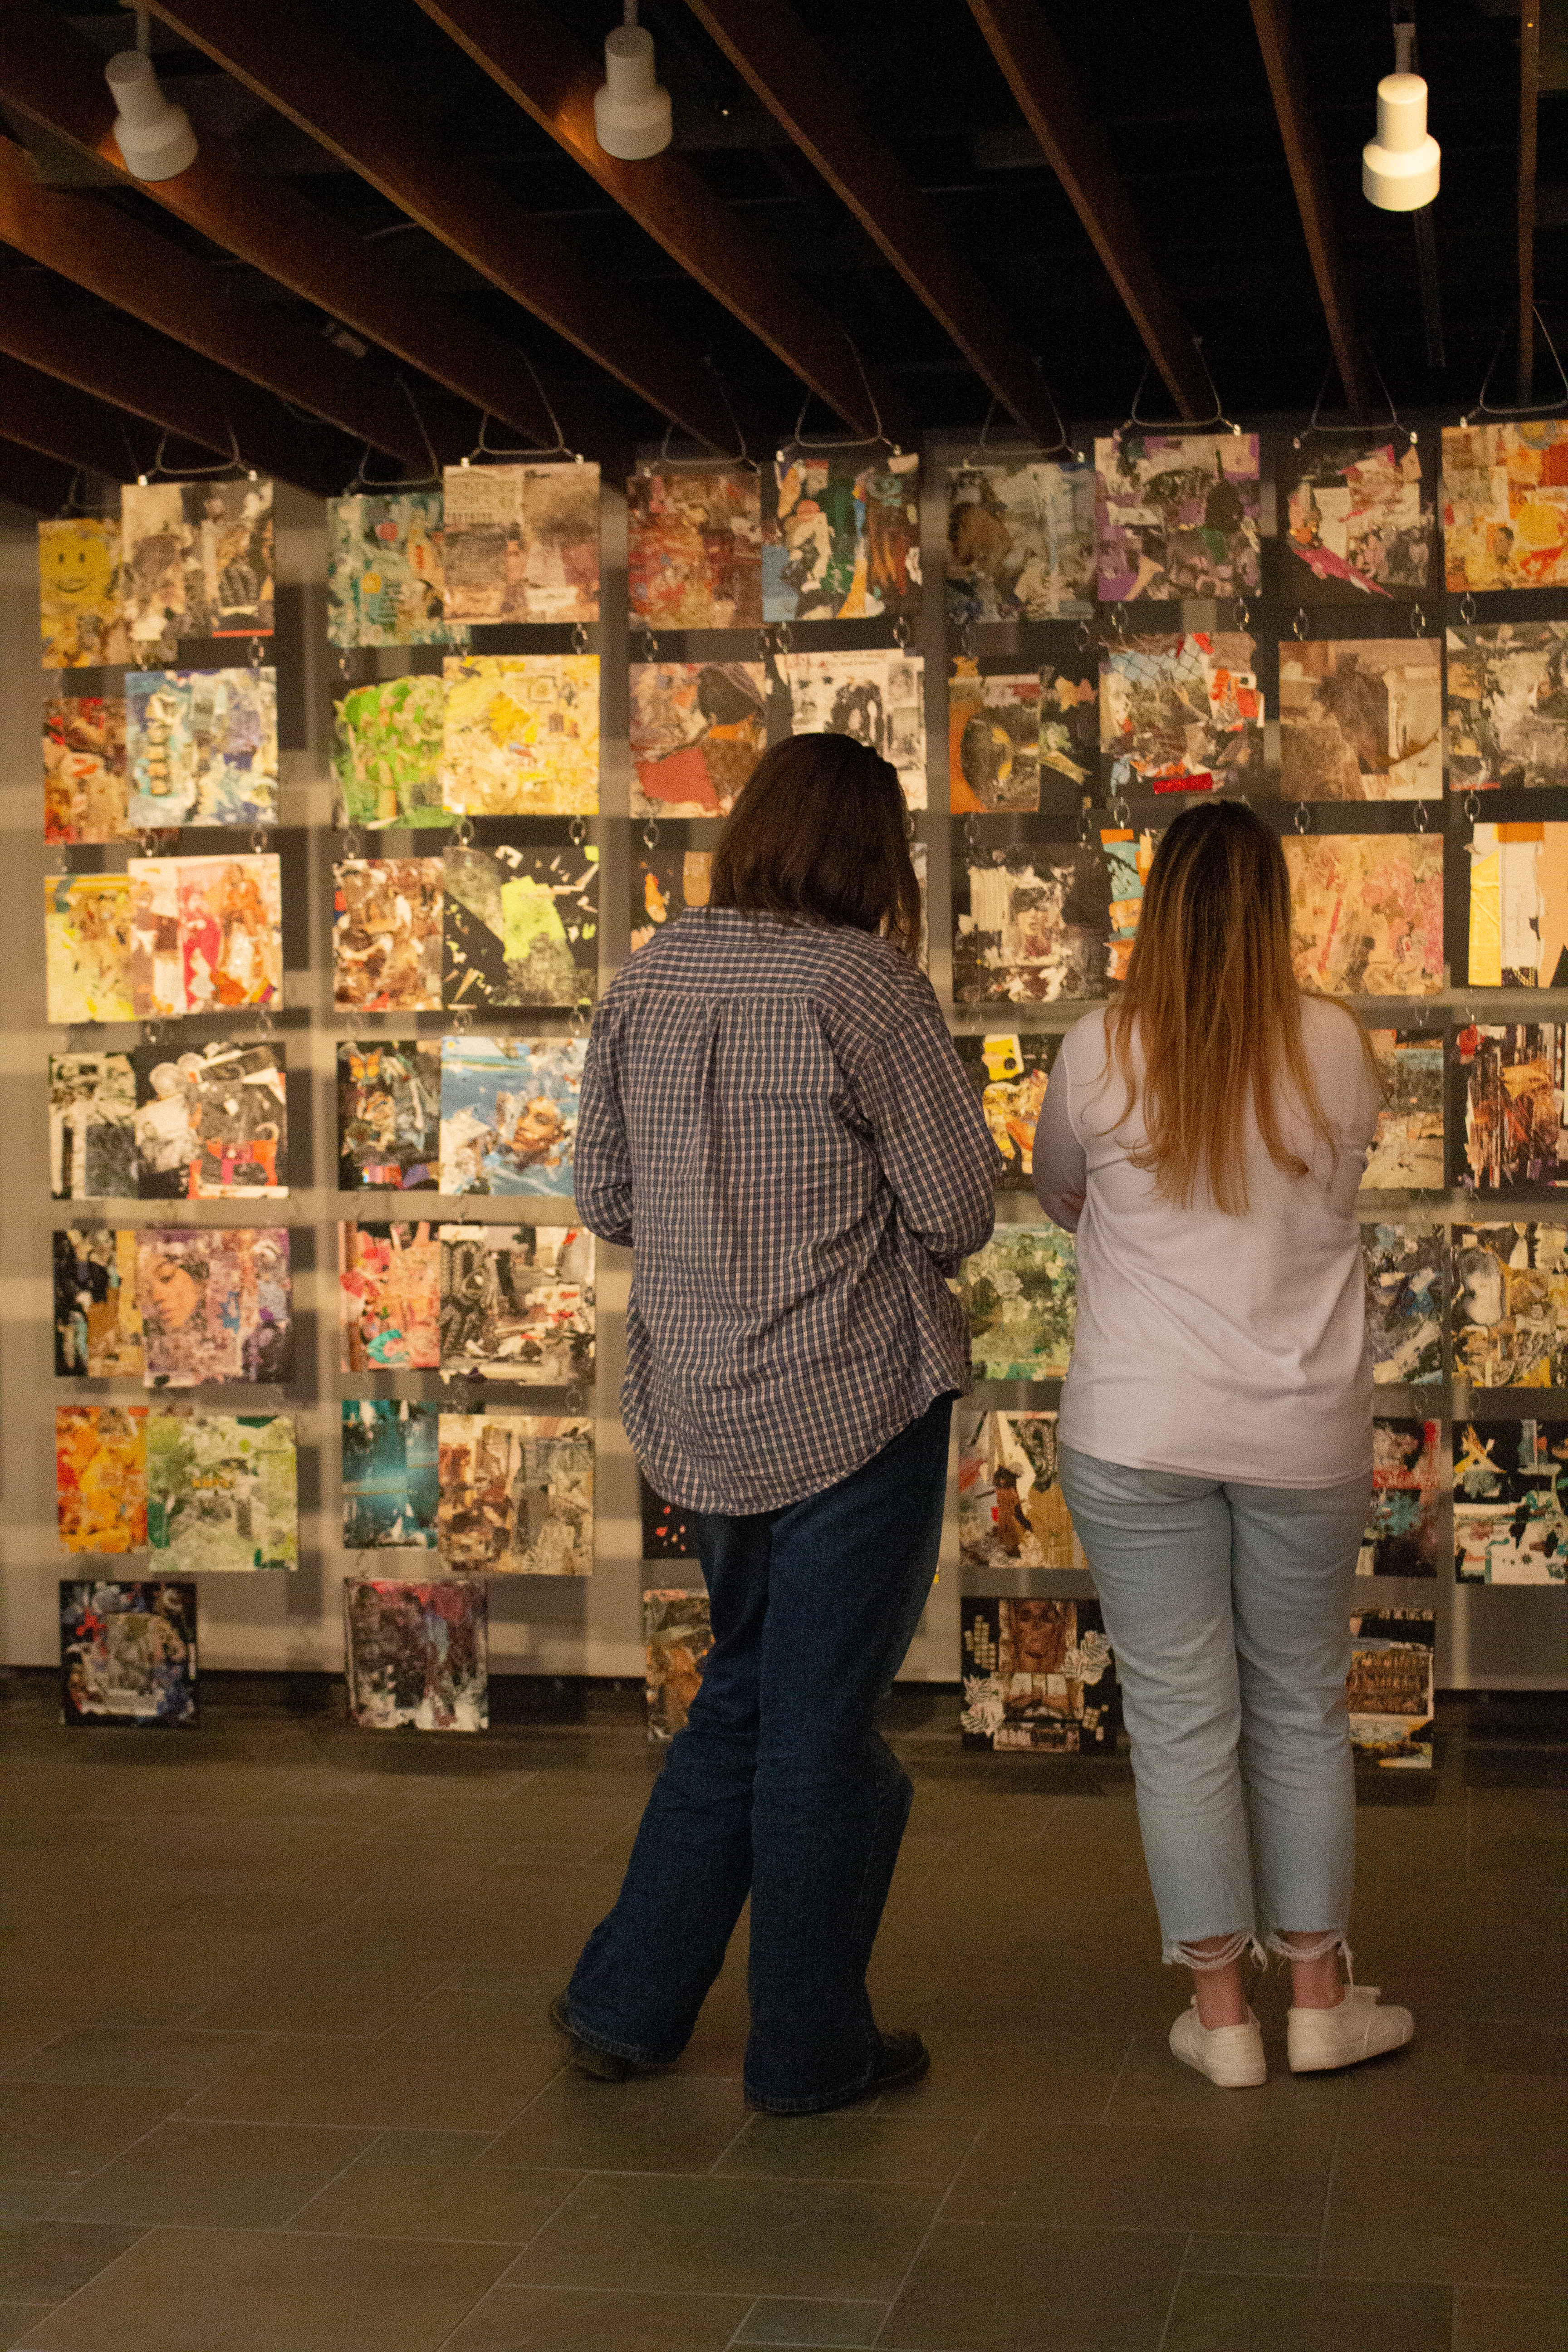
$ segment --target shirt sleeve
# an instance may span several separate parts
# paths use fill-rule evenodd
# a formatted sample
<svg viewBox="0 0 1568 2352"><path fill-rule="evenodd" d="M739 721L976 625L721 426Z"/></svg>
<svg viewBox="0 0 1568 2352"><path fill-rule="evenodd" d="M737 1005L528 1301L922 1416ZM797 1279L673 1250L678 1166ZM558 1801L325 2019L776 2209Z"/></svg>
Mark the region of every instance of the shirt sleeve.
<svg viewBox="0 0 1568 2352"><path fill-rule="evenodd" d="M631 1159L621 1097L614 1028L603 1006L594 1023L585 1057L574 1153L574 1190L578 1214L587 1228L605 1242L631 1245L633 1194Z"/></svg>
<svg viewBox="0 0 1568 2352"><path fill-rule="evenodd" d="M928 982L900 1005L898 1017L860 1050L847 1074L856 1107L868 1125L879 1160L898 1200L906 1229L928 1253L942 1274L951 1276L989 1240L994 1225L994 1177L1000 1160Z"/></svg>
<svg viewBox="0 0 1568 2352"><path fill-rule="evenodd" d="M1077 1232L1087 1182L1087 1162L1084 1148L1071 1123L1069 1047L1065 1040L1048 1082L1033 1143L1033 1172L1036 1194L1048 1219L1068 1232Z"/></svg>

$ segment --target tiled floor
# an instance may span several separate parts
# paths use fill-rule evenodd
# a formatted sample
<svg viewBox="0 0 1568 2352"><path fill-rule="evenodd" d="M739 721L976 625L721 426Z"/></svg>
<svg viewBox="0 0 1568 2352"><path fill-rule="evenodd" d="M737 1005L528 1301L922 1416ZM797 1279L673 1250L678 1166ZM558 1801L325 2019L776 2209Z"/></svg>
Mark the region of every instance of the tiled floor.
<svg viewBox="0 0 1568 2352"><path fill-rule="evenodd" d="M484 1742L354 1736L332 1717L217 1686L196 1734L66 1733L42 1677L16 1676L7 1701L5 2003L0 2039L0 2346L65 2352L715 2352L731 2346L883 2347L885 2352L1551 2352L1566 2345L1559 1785L1568 1715L1552 1701L1450 1703L1437 1773L1370 1786L1363 1811L1357 1972L1417 2009L1417 2045L1368 2070L1223 2095L1171 2061L1163 2038L1184 1988L1160 1967L1125 1767L958 1755L946 1696L900 1694L898 1739L920 1787L875 1973L883 2020L923 2028L936 2061L925 2084L877 2105L807 2120L747 2117L740 2095L744 1953L734 1954L680 2068L667 2079L610 2087L563 2072L542 2009L615 1888L650 1773L633 1693L595 1695L580 1724L507 1725ZM1271 1974L1254 1996L1279 2057L1284 1988Z"/></svg>

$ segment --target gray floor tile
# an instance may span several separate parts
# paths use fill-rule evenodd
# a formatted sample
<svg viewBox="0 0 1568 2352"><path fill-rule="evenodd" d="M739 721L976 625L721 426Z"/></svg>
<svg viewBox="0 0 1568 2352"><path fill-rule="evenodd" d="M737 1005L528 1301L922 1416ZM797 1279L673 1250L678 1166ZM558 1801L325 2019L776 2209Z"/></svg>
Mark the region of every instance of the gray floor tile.
<svg viewBox="0 0 1568 2352"><path fill-rule="evenodd" d="M1215 2273L1250 2276L1311 2276L1317 2272L1321 2242L1318 2234L1266 2234L1227 2231L1194 2232L1190 2241L1185 2267L1189 2273L1202 2275Z"/></svg>
<svg viewBox="0 0 1568 2352"><path fill-rule="evenodd" d="M184 2093L114 2087L0 2083L0 2179L67 2182L108 2161L184 2104Z"/></svg>
<svg viewBox="0 0 1568 2352"><path fill-rule="evenodd" d="M10 2347L20 2347L27 2343L37 2324L47 2315L53 2305L46 2304L9 2302L0 2302L0 2347L8 2352Z"/></svg>
<svg viewBox="0 0 1568 2352"><path fill-rule="evenodd" d="M559 2044L545 2030L505 2039L387 2036L363 2042L342 2036L277 2035L190 2103L192 2114L216 2119L362 2127L480 2129L500 2131L561 2068Z"/></svg>
<svg viewBox="0 0 1568 2352"><path fill-rule="evenodd" d="M1460 2284L1455 2290L1455 2319L1452 2352L1568 2352L1568 2294L1535 2290Z"/></svg>
<svg viewBox="0 0 1568 2352"><path fill-rule="evenodd" d="M1228 2128L1255 2132L1260 2127L1333 2130L1345 2097L1343 2075L1290 2075L1285 2059L1283 2018L1272 2011L1264 2017L1265 2042L1270 2070L1267 2084L1237 2093L1219 2092L1207 2079L1173 2056L1166 2032L1135 2036L1100 2121L1132 2133L1152 2126L1193 2126L1208 2130Z"/></svg>
<svg viewBox="0 0 1568 2352"><path fill-rule="evenodd" d="M530 2169L493 2162L487 2157L379 2159L374 2154L350 2166L294 2215L290 2226L297 2231L372 2237L448 2239L523 2245L557 2211L582 2177L578 2171Z"/></svg>
<svg viewBox="0 0 1568 2352"><path fill-rule="evenodd" d="M1472 2169L1432 2164L1406 2152L1392 2166L1385 2148L1382 2156L1340 2157L1324 2230L1322 2264L1324 2274L1345 2279L1393 2279L1489 2283L1556 2288L1568 2284L1568 2249L1562 2231L1563 2184L1559 2177L1531 2169Z"/></svg>
<svg viewBox="0 0 1568 2352"><path fill-rule="evenodd" d="M1178 2233L1020 2226L969 2227L942 2221L933 2228L878 2341L879 2352L1157 2352L1180 2268L1184 2240Z"/></svg>
<svg viewBox="0 0 1568 2352"><path fill-rule="evenodd" d="M751 2305L751 2298L701 2294L668 2294L513 2286L503 2283L493 2289L454 2333L441 2352L725 2352Z"/></svg>
<svg viewBox="0 0 1568 2352"><path fill-rule="evenodd" d="M63 2034L7 2069L3 2079L9 2082L73 2084L96 2084L195 2090L208 2084L258 2049L256 2038L243 2035L160 2031L142 2027L121 2030L83 2028Z"/></svg>
<svg viewBox="0 0 1568 2352"><path fill-rule="evenodd" d="M748 2116L735 2082L679 2075L607 2084L567 2068L519 2114L489 2152L490 2160L502 2164L636 2172L707 2172L744 2129Z"/></svg>
<svg viewBox="0 0 1568 2352"><path fill-rule="evenodd" d="M875 2344L889 2306L883 2303L863 2303L792 2298L760 2299L748 2316L736 2339L737 2346L848 2347L848 2352L858 2352Z"/></svg>
<svg viewBox="0 0 1568 2352"><path fill-rule="evenodd" d="M920 2087L869 2109L856 2107L818 2116L752 2116L716 2166L718 2175L752 2174L839 2179L931 2181L944 2183L952 2179L974 2138L977 2126L973 2116L924 2102Z"/></svg>
<svg viewBox="0 0 1568 2352"><path fill-rule="evenodd" d="M958 2221L1176 2230L1235 2229L1261 2233L1296 2232L1317 2226L1323 2210L1334 2140L1332 2126L1289 2129L1269 2125L1132 2128L1100 2124L1059 2126L992 2125L960 2172L943 2218Z"/></svg>
<svg viewBox="0 0 1568 2352"><path fill-rule="evenodd" d="M1372 2280L1353 2284L1294 2278L1187 2277L1181 2284L1161 2352L1431 2352L1449 2345L1452 2327L1451 2291L1443 2286Z"/></svg>
<svg viewBox="0 0 1568 2352"><path fill-rule="evenodd" d="M331 2178L354 2161L374 2141L369 2131L206 2121L183 2114L166 2120L129 2151L106 2165L60 2200L61 2217L152 2225L279 2227Z"/></svg>
<svg viewBox="0 0 1568 2352"><path fill-rule="evenodd" d="M53 2303L63 2300L128 2249L141 2233L135 2229L50 2219L0 2226L0 2298Z"/></svg>

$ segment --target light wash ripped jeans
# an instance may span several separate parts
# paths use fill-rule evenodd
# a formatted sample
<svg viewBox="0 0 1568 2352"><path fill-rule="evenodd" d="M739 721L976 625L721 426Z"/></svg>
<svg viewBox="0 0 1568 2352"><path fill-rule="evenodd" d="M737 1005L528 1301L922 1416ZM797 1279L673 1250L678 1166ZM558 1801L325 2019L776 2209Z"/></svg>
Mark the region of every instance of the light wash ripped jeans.
<svg viewBox="0 0 1568 2352"><path fill-rule="evenodd" d="M1291 1958L1312 1958L1343 1942L1348 1925L1354 1863L1354 1780L1345 1695L1354 1571L1371 1496L1370 1472L1323 1488L1279 1488L1119 1465L1062 1446L1061 1487L1089 1563L1123 1692L1144 1853L1162 1927L1164 1960L1201 1969L1226 1965L1259 1941ZM1226 1943L1198 1955L1191 1947L1218 1937Z"/></svg>

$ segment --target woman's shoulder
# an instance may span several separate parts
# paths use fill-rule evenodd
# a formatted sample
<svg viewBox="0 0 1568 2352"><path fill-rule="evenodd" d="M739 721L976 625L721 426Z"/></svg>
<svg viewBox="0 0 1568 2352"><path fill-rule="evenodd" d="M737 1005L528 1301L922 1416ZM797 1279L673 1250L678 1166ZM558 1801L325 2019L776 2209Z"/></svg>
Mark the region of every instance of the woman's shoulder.
<svg viewBox="0 0 1568 2352"><path fill-rule="evenodd" d="M1100 1003L1084 1013L1064 1033L1058 1058L1077 1079L1091 1077L1106 1064L1109 1049L1108 1024L1110 1006Z"/></svg>
<svg viewBox="0 0 1568 2352"><path fill-rule="evenodd" d="M1333 999L1303 991L1301 997L1302 1039L1314 1057L1337 1066L1360 1066L1365 1058L1365 1033L1354 1013L1344 1004Z"/></svg>

